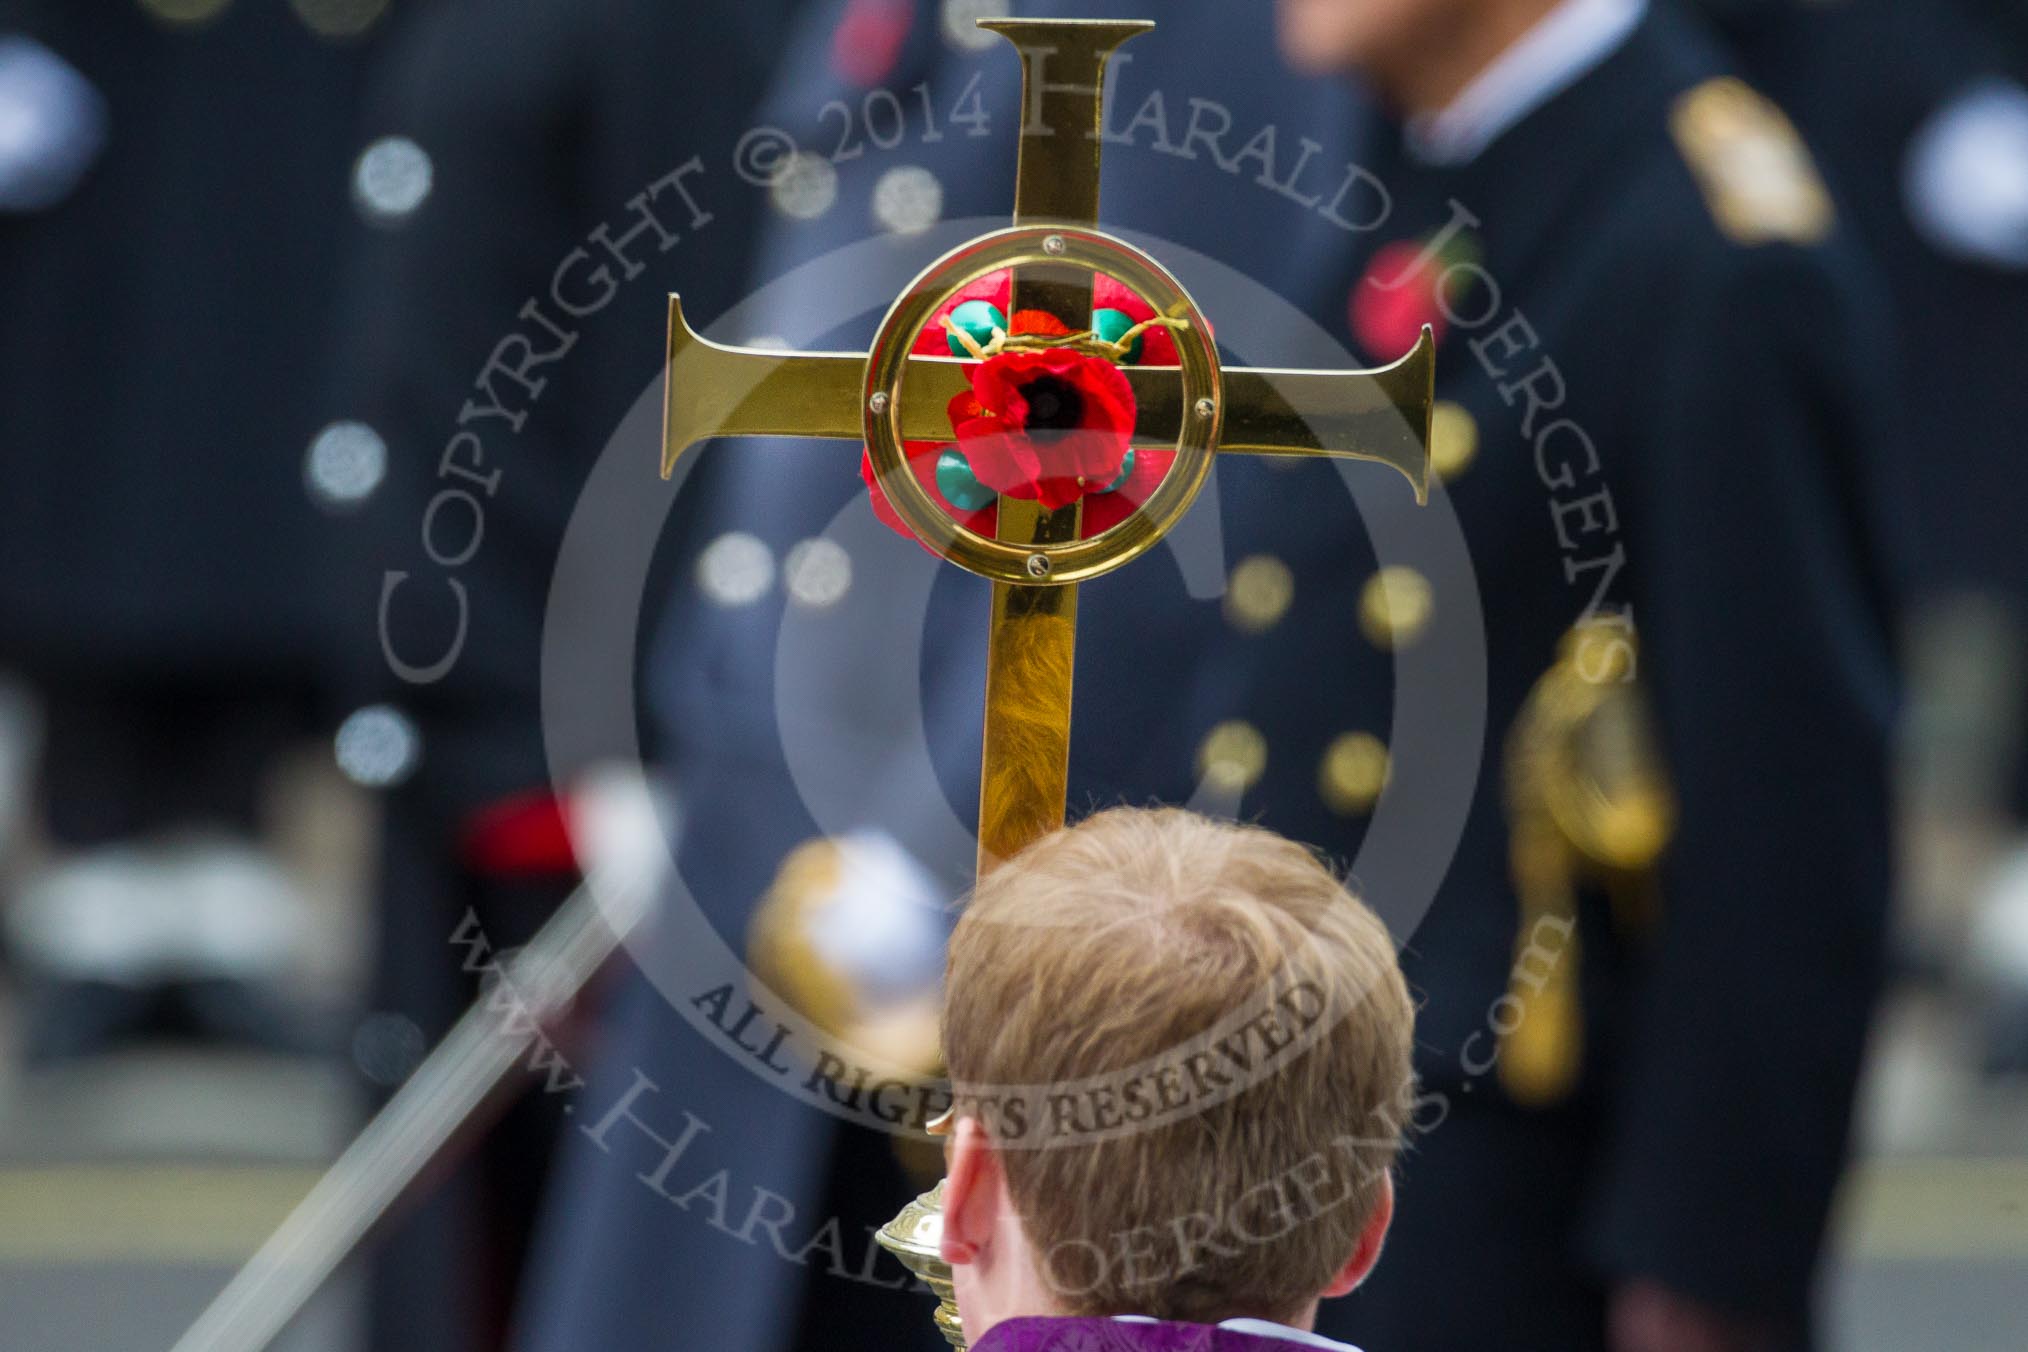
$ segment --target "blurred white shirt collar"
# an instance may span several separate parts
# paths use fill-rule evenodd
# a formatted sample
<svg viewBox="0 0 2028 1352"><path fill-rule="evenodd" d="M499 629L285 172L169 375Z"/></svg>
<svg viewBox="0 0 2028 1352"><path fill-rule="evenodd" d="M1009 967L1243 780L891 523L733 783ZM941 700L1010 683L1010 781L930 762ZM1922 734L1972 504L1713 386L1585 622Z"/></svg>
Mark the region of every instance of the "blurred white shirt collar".
<svg viewBox="0 0 2028 1352"><path fill-rule="evenodd" d="M1484 70L1443 110L1411 118L1406 131L1409 152L1424 163L1453 166L1470 162L1513 125L1610 56L1626 41L1648 11L1648 0L1564 0Z"/></svg>

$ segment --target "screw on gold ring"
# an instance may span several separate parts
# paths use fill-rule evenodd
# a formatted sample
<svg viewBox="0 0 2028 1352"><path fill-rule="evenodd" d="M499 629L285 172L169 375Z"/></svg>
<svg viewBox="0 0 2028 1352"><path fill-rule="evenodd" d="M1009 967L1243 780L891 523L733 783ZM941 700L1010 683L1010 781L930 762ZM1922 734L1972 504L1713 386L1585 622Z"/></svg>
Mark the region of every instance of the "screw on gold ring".
<svg viewBox="0 0 2028 1352"><path fill-rule="evenodd" d="M887 411L890 401L888 394L883 391L876 391L869 397L868 404L870 411L876 415L882 415Z"/></svg>
<svg viewBox="0 0 2028 1352"><path fill-rule="evenodd" d="M1050 574L1052 566L1050 559L1045 555L1040 553L1030 554L1026 561L1026 570L1031 577L1038 579L1046 578Z"/></svg>
<svg viewBox="0 0 2028 1352"><path fill-rule="evenodd" d="M1197 400L1194 406L1194 411L1199 418L1210 418L1216 411L1215 401L1208 397Z"/></svg>
<svg viewBox="0 0 2028 1352"><path fill-rule="evenodd" d="M1066 242L1062 236L1053 234L1046 237L1042 242L1043 251L1047 254L1054 256L1062 256L1066 250Z"/></svg>

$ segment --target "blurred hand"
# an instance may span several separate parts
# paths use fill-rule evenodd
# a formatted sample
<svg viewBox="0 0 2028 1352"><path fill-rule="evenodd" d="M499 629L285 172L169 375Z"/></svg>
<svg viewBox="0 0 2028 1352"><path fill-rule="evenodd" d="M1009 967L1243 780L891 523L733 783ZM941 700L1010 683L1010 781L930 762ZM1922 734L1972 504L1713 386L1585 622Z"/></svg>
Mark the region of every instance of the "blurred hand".
<svg viewBox="0 0 2028 1352"><path fill-rule="evenodd" d="M1649 1279L1637 1279L1621 1285L1612 1295L1607 1319L1611 1352L1766 1352L1774 1346L1774 1339L1764 1326L1693 1300Z"/></svg>

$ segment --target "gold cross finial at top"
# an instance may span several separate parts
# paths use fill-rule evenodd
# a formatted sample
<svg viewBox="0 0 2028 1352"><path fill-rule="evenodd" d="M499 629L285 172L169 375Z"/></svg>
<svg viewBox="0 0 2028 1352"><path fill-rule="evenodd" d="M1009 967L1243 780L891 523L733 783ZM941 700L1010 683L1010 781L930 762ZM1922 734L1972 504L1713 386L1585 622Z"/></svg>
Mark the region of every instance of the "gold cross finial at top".
<svg viewBox="0 0 2028 1352"><path fill-rule="evenodd" d="M790 353L723 346L701 338L687 325L678 296L670 297L662 470L666 477L689 447L709 437L773 435L864 441L896 513L934 550L993 581L979 831L980 867L988 868L1063 821L1066 798L1077 582L1110 570L1151 549L1189 507L1218 453L1348 457L1391 465L1408 478L1420 503L1427 496L1435 350L1429 332L1397 363L1371 372L1222 368L1202 315L1176 280L1145 253L1096 229L1106 62L1122 42L1155 26L1145 21L995 19L979 23L1013 42L1023 62L1023 113L1012 226L963 244L929 267L899 297L867 353ZM1178 327L1179 367L1123 366L1138 408L1132 444L1176 446L1179 458L1137 513L1096 537L1080 539L1081 504L1050 511L1032 500L1001 496L992 540L951 522L907 469L902 441L950 441L946 405L967 386L966 361L909 355L916 335L942 302L968 282L1003 267L1013 274L1010 311L1045 310L1075 332L1089 327L1095 273L1108 272Z"/></svg>

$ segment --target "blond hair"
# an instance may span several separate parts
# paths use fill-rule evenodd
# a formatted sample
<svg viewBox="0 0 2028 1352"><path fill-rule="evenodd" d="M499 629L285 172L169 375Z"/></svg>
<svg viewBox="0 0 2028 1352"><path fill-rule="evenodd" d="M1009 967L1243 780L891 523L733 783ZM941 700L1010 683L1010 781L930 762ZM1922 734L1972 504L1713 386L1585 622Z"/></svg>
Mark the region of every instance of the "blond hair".
<svg viewBox="0 0 2028 1352"><path fill-rule="evenodd" d="M1373 1213L1413 1102L1411 1006L1386 927L1307 849L1268 831L1169 809L1114 809L1047 836L980 881L950 941L943 1026L944 1051L960 1113L978 1118L997 1148L1013 1201L1061 1308L1076 1315L1135 1313L1196 1322L1295 1314L1331 1282Z"/></svg>

